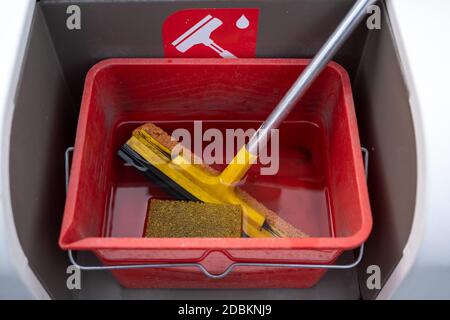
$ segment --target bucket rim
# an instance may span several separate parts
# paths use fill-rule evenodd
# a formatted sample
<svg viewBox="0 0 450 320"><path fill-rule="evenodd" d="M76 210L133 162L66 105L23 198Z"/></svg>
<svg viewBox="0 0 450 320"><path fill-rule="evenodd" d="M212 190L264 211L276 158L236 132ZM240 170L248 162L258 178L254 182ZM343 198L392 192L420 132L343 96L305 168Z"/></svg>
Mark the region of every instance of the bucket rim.
<svg viewBox="0 0 450 320"><path fill-rule="evenodd" d="M83 94L72 165L71 174L59 241L59 246L65 250L87 250L91 251L102 250L134 250L138 249L147 250L186 250L193 249L216 250L250 250L254 249L293 250L349 250L357 248L366 241L370 234L372 227L372 218L361 152L357 151L361 149L352 94L350 79L346 70L336 62L332 61L327 65L326 69L332 69L340 78L344 93L345 105L349 112L350 134L353 156L355 160L358 205L361 213L361 224L359 229L350 236L342 237L277 238L153 238L87 237L74 241L67 241L68 235L71 231L75 216L75 210L76 196L78 188L85 134L78 135L78 131L85 133L87 129L87 110L95 79L99 72L114 66L137 65L258 65L278 66L289 65L306 66L312 59L294 58L255 58L233 59L208 58L196 59L174 58L109 58L96 63L87 73Z"/></svg>

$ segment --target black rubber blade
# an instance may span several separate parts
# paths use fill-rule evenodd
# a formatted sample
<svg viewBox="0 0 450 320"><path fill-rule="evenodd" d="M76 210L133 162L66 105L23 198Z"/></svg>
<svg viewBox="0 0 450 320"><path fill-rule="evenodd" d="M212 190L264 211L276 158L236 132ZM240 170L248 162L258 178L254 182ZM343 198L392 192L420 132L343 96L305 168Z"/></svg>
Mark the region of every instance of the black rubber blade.
<svg viewBox="0 0 450 320"><path fill-rule="evenodd" d="M118 151L118 155L126 162L145 174L149 178L154 182L177 200L196 201L201 201L171 179L142 157L128 145L124 144Z"/></svg>

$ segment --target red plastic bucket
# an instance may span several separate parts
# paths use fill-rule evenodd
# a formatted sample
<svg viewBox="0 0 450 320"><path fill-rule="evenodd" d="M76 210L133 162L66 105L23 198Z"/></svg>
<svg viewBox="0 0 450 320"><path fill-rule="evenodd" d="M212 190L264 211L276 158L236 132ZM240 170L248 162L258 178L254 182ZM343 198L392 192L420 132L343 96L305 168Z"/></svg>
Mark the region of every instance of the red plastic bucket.
<svg viewBox="0 0 450 320"><path fill-rule="evenodd" d="M257 166L252 168L243 187L257 199L291 223L309 234L310 238L273 238L267 239L231 238L143 238L148 199L152 197L164 197L155 185L133 168L127 167L117 155L117 150L127 139L134 128L147 121L155 122L169 133L180 126L192 131L193 120L202 120L205 127L215 127L220 129L257 127L264 120L309 61L294 59L112 59L95 64L86 77L62 228L59 243L63 249L93 251L105 265L165 263L200 263L212 274L222 273L233 262L332 264L343 251L357 248L368 238L372 225L372 221L350 82L346 71L336 63L330 63L280 128L280 168L275 176L260 176ZM120 283L127 287L190 287L194 288L209 287L260 288L277 287L310 287L318 281L326 270L238 266L223 279L210 279L194 266L172 268L149 268L116 270L112 271Z"/></svg>

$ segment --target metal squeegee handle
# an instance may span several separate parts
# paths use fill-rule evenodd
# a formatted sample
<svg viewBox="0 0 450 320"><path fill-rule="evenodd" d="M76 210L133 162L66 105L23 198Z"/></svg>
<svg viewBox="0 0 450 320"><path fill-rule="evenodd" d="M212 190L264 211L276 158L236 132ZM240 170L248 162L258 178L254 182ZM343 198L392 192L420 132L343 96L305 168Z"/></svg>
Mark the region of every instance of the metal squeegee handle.
<svg viewBox="0 0 450 320"><path fill-rule="evenodd" d="M247 150L254 155L258 155L258 145L264 148L270 138L271 129L277 129L316 78L328 63L358 25L366 14L369 7L377 2L377 0L358 0L353 6L329 38L297 79L266 120L252 137L247 145Z"/></svg>
<svg viewBox="0 0 450 320"><path fill-rule="evenodd" d="M214 274L208 271L202 264L197 262L187 263L160 263L140 264L118 265L111 265L107 266L103 265L80 265L75 259L72 250L68 250L68 254L70 263L81 270L88 271L115 270L140 269L153 268L178 268L193 267L197 268L207 277L211 279L221 279L226 277L235 267L257 267L284 268L307 269L350 269L355 267L362 261L364 250L364 244L362 244L359 249L358 255L354 261L348 264L338 264L334 265L318 264L276 263L254 262L235 262L230 264L222 273ZM66 192L68 187L70 172L70 155L73 151L75 147L68 147L65 152L65 166ZM366 148L362 148L365 173L367 180L369 161L369 153Z"/></svg>

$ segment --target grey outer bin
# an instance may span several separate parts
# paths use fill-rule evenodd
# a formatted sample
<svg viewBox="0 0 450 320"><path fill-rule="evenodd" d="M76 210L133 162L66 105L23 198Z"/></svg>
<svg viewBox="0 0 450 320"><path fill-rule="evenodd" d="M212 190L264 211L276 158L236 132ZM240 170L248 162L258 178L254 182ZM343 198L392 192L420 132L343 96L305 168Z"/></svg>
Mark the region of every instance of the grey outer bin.
<svg viewBox="0 0 450 320"><path fill-rule="evenodd" d="M96 62L109 57L163 57L161 33L162 22L173 12L186 8L214 8L223 7L260 8L256 57L311 57L317 50L351 6L354 1L342 0L182 1L57 1L44 0L37 3L17 96L12 128L10 161L12 207L19 238L31 267L51 296L60 299L110 298L183 299L206 298L279 299L324 299L374 299L379 291L366 288L367 266L375 264L382 268L382 285L399 260L410 231L413 217L416 185L416 150L408 94L401 71L389 22L383 3L382 29L370 31L362 24L334 59L349 71L352 82L362 143L369 150L371 158L368 182L374 221L373 233L366 244L364 258L358 269L345 270L331 270L318 285L310 289L232 290L133 290L121 288L107 271L82 273L82 290L72 292L66 288L67 253L60 250L57 243L65 200L64 183L64 152L74 141L78 111L86 72ZM67 5L80 5L82 16L81 30L66 29ZM96 264L95 257L81 252L78 257L79 263ZM347 252L339 263L346 263L353 260L353 255ZM30 150L34 154L32 166L28 157Z"/></svg>

